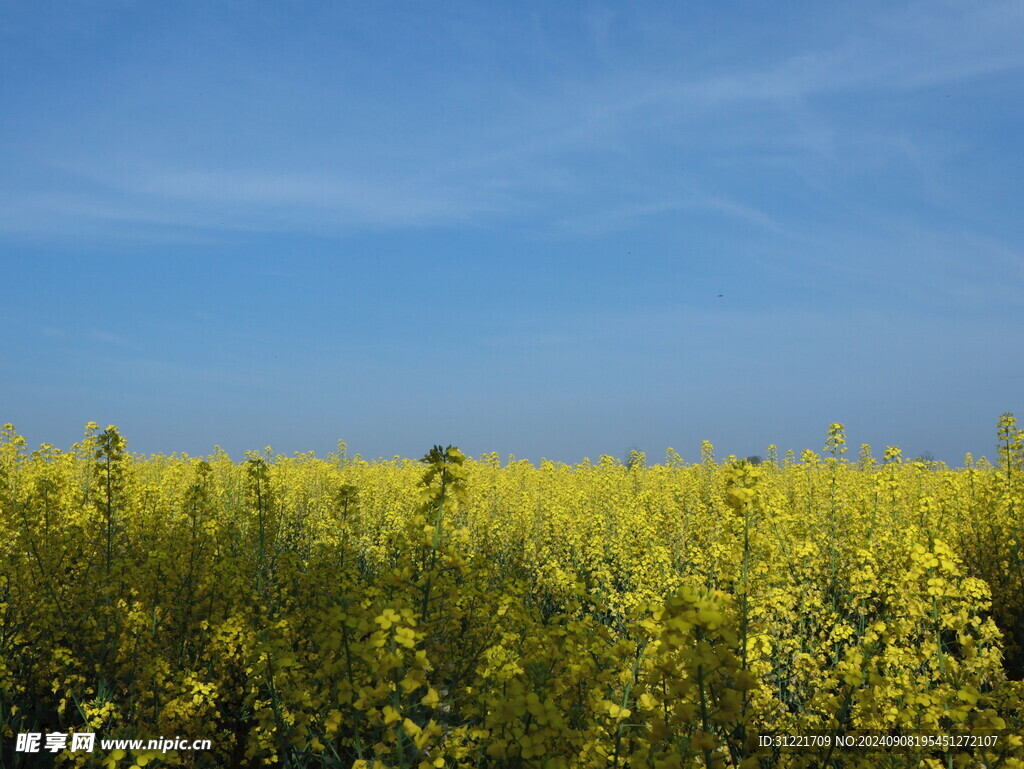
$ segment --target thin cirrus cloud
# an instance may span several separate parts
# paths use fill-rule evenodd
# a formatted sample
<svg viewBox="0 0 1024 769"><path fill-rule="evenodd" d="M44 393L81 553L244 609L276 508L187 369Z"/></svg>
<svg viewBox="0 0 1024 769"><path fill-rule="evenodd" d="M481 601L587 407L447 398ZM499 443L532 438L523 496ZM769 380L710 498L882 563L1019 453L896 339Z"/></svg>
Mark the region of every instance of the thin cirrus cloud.
<svg viewBox="0 0 1024 769"><path fill-rule="evenodd" d="M469 190L448 187L441 181L434 183L411 180L349 179L337 176L295 173L200 171L155 174L125 186L145 198L185 205L192 203L197 207L234 212L236 223L255 227L272 226L276 216L280 227L311 225L318 220L343 226L394 224L399 226L438 222L452 222L487 209L486 203L473 198ZM266 224L268 212L271 216L271 224Z"/></svg>
<svg viewBox="0 0 1024 769"><path fill-rule="evenodd" d="M605 67L588 74L555 72L549 81L497 79L482 105L460 107L455 120L445 121L443 106L407 92L406 99L362 102L382 126L377 137L365 134L374 117L363 117L358 134L342 121L327 119L322 129L313 126L303 142L292 141L283 128L239 129L239 150L232 154L227 134L207 146L174 147L174 142L130 143L130 152L97 135L72 149L32 145L14 124L16 141L51 171L9 175L0 189L6 207L0 225L6 232L53 238L66 225L113 231L134 223L165 230L217 228L258 231L339 231L386 226L407 227L530 220L533 227L579 235L628 228L671 209L697 208L763 228L781 228L779 218L751 193L738 193L697 159L687 173L685 158L705 152L719 157L756 153L790 173L821 183L821 165L881 155L906 158L926 177L940 149L897 132L859 124L841 104L824 107L810 102L852 94L881 97L1018 71L1024 64L1019 42L1024 22L1019 3L935 7L919 3L878 15L835 43L811 43L777 54L762 50L757 60L696 71L683 56L660 52L659 66L615 66L625 53L614 46L614 25L607 14L589 20L591 41ZM131 134L172 131L146 122L145 116L101 98L96 109L107 109L106 120ZM217 62L198 60L191 75L198 79ZM201 113L188 116L191 124L224 125ZM259 91L235 98L257 100Z"/></svg>
<svg viewBox="0 0 1024 769"><path fill-rule="evenodd" d="M94 225L115 228L129 223L168 228L222 228L252 232L336 229L388 226L413 226L428 223L456 223L468 216L485 212L489 205L467 191L447 188L442 185L420 185L374 180L351 180L297 173L275 174L251 171L233 172L178 172L172 170L135 178L98 178L95 189L88 192L49 190L10 197L0 224L9 232L44 233L55 224Z"/></svg>

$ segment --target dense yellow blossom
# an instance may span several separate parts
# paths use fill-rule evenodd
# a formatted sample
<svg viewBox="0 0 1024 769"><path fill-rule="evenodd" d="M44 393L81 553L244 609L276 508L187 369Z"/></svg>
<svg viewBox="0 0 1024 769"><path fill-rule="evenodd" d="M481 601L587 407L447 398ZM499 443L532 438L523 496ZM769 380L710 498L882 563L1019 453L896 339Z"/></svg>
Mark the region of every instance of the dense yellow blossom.
<svg viewBox="0 0 1024 769"><path fill-rule="evenodd" d="M66 453L47 445L32 453L10 425L0 433L0 757L7 760L18 732L95 731L103 738L179 735L212 740L212 751L158 753L119 750L92 757L104 766L473 767L597 767L1024 766L1024 554L1022 434L1009 414L1000 421L998 463L968 460L964 469L905 459L895 446L877 463L866 446L849 462L843 426L831 424L824 449L759 464L716 459L705 441L700 465L687 465L673 449L660 466L634 451L625 465L609 456L574 466L466 456L436 445L423 459L368 462L340 451L326 459L251 451L240 465L219 451L207 458L132 456L115 427L88 426L85 439ZM995 735L987 747L874 750L835 747L838 738L862 735ZM783 747L766 737L827 737L829 747ZM85 765L89 754L65 750L54 758L61 765Z"/></svg>

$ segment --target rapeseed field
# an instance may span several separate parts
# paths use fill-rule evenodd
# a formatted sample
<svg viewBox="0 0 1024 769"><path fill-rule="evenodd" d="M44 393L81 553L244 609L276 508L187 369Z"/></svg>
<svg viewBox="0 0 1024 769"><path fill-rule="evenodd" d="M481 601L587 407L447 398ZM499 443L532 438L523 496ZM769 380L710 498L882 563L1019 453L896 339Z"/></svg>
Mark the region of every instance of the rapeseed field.
<svg viewBox="0 0 1024 769"><path fill-rule="evenodd" d="M892 446L876 461L867 445L850 460L841 424L831 425L823 451L751 463L730 457L718 462L707 442L700 463L687 464L671 449L661 465L636 452L626 464L608 456L574 465L465 457L457 448L436 446L422 459L367 462L340 449L326 459L252 452L239 464L220 451L206 458L132 455L117 428L88 425L85 438L67 452L47 445L34 452L9 424L0 437L0 757L3 766L392 767L588 767L1024 767L1024 431L1006 414L999 422L997 462L966 460L964 468L906 459ZM92 733L113 740L175 735L210 739L208 751L16 749L16 738L27 734Z"/></svg>

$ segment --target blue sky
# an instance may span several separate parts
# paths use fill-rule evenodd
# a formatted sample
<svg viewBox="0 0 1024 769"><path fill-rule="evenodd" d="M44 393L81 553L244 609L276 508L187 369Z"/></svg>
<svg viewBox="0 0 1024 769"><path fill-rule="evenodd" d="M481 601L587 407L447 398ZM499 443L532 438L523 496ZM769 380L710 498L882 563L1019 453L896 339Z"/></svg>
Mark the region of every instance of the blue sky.
<svg viewBox="0 0 1024 769"><path fill-rule="evenodd" d="M70 446L90 420L118 425L133 451L204 454L218 444L238 459L245 449L330 452L339 438L365 457L420 456L434 443L570 462L638 447L659 462L670 445L693 462L707 438L720 455L822 448L829 422L844 422L851 447L897 445L960 465L965 451L993 456L999 413L1024 413L1024 44L1024 5L1018 2L708 3L248 3L0 2L0 422L12 422L31 442Z"/></svg>

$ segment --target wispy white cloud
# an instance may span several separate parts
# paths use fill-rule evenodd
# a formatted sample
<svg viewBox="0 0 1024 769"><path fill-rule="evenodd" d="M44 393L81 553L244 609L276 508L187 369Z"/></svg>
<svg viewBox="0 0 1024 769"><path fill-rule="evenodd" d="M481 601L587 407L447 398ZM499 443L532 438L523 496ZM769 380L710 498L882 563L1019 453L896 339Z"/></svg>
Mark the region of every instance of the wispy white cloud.
<svg viewBox="0 0 1024 769"><path fill-rule="evenodd" d="M695 191L681 198L628 204L597 210L580 215L567 217L555 223L556 231L562 235L590 237L600 237L610 233L649 224L652 219L673 213L709 214L779 234L786 234L785 230L776 219L754 206L746 204L723 194Z"/></svg>
<svg viewBox="0 0 1024 769"><path fill-rule="evenodd" d="M394 126L345 156L354 162L341 163L333 148L345 144L346 137L313 131L308 145L279 146L280 156L267 158L241 149L230 158L188 151L121 151L117 146L91 147L88 155L55 149L49 163L79 181L64 188L23 173L0 184L0 231L48 237L85 228L95 235L137 224L174 237L183 229L243 231L328 231L508 220L528 215L557 231L598 236L672 210L698 210L778 233L787 229L777 213L767 213L762 195L723 181L713 168L695 169L693 189L680 193L673 160L679 153L748 156L762 169L775 162L804 183L824 185L819 163L827 161L829 178L855 162L895 156L907 159L937 195L943 191L933 152L899 133L859 127L813 102L820 97L908 92L1016 71L1024 67L1024 7L1014 2L886 5L841 40L814 41L776 53L767 48L741 66L693 71L683 56L671 65L622 68L613 33L617 17L611 11L591 11L583 21L588 45L606 65L603 71L572 77L555 72L549 82L494 82L492 115L484 104L475 114L477 122L444 122L444 106L418 103L408 109L433 110L424 122L435 126L433 135L409 119Z"/></svg>
<svg viewBox="0 0 1024 769"><path fill-rule="evenodd" d="M287 172L277 174L261 170L185 172L167 170L117 178L97 172L94 191L41 191L24 194L0 194L7 201L0 219L0 231L14 233L50 230L55 236L63 227L75 232L91 223L110 226L143 225L159 229L216 229L232 231L312 231L387 226L409 226L461 222L472 216L494 210L496 202L444 183L361 180Z"/></svg>

